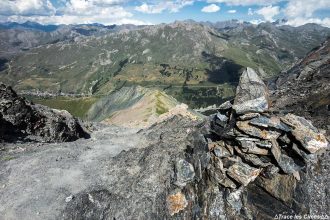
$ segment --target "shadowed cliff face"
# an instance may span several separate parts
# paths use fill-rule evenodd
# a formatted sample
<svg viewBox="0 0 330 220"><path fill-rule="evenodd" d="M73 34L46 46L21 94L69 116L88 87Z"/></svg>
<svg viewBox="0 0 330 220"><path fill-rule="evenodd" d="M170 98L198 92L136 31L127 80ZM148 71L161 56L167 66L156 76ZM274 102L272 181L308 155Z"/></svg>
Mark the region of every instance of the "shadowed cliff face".
<svg viewBox="0 0 330 220"><path fill-rule="evenodd" d="M237 64L233 61L228 59L204 52L202 52L202 56L205 61L209 64L209 68L206 69L206 73L208 76L208 81L215 83L221 84L222 83L228 83L236 87L239 80L240 73L243 66Z"/></svg>

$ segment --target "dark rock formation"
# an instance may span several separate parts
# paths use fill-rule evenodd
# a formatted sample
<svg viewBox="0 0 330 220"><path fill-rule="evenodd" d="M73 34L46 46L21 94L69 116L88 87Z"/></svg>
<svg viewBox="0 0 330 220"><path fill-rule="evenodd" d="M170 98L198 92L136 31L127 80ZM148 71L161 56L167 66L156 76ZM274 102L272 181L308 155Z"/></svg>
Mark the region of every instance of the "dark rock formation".
<svg viewBox="0 0 330 220"><path fill-rule="evenodd" d="M56 142L73 141L82 137L88 137L88 135L78 121L67 112L48 108L44 106L34 104L19 96L12 89L12 88L0 83L0 140L9 141L13 141L21 139L49 142Z"/></svg>

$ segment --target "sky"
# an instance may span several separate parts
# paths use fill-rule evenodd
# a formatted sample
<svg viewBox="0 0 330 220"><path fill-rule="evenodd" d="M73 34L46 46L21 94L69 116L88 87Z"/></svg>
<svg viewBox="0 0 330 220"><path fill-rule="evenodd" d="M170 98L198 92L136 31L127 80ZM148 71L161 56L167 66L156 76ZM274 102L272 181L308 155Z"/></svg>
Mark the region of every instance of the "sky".
<svg viewBox="0 0 330 220"><path fill-rule="evenodd" d="M139 0L135 1L129 0L0 0L0 22L14 21L19 22L32 21L44 24L70 24L99 23L107 25L114 24L130 24L143 25L165 23L169 23L178 20L183 20L192 19L198 21L209 21L213 22L234 19L256 23L267 21L271 22L280 19L287 19L289 25L298 26L307 23L315 23L330 27L330 0L162 0Z"/></svg>

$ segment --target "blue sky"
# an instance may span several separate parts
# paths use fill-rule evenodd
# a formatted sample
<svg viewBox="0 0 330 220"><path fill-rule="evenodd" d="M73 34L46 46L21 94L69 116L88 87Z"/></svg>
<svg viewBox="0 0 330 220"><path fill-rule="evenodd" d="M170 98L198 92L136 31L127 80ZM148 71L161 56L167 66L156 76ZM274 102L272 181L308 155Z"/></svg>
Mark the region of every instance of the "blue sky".
<svg viewBox="0 0 330 220"><path fill-rule="evenodd" d="M127 0L0 0L0 22L11 21L23 22L28 20L46 24L52 23L59 24L86 23L121 24L127 23L138 24L149 24L168 23L178 20L192 19L198 21L211 21L213 22L234 19L256 23L267 21L273 21L284 18L287 19L289 24L296 26L308 23L316 23L330 27L330 0L161 0L141 0L137 1Z"/></svg>

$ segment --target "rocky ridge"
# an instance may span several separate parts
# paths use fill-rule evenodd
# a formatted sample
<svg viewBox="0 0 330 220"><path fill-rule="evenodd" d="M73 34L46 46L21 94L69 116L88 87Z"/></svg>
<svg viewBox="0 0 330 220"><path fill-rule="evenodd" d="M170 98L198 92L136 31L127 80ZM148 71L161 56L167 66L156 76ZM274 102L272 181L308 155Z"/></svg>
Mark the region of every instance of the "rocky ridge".
<svg viewBox="0 0 330 220"><path fill-rule="evenodd" d="M105 124L125 127L138 128L146 128L156 123L167 119L174 115L184 115L191 118L204 117L204 116L195 112L190 110L186 104L180 103L175 99L164 92L159 90L146 88L139 86L134 86L130 87L124 87L115 92L108 95L100 99L100 100L93 104L87 114L90 121L97 121Z"/></svg>
<svg viewBox="0 0 330 220"><path fill-rule="evenodd" d="M34 104L22 97L18 96L12 88L4 84L0 83L0 122L1 126L0 131L0 141L6 141L29 140L51 142L58 142L73 141L83 137L88 137L89 135L78 121L66 111L62 110L62 111L53 109L43 106Z"/></svg>

